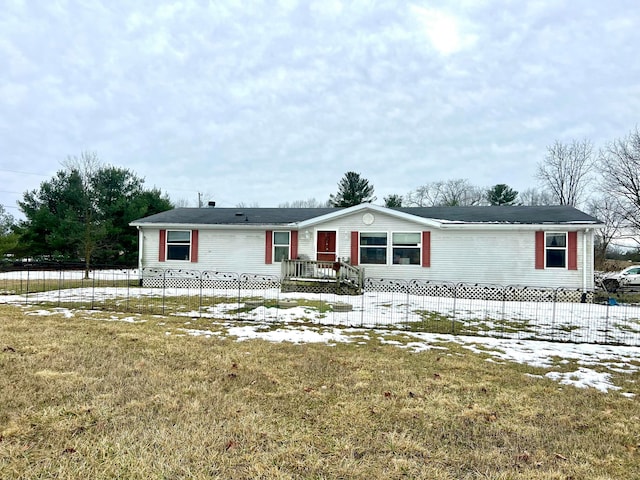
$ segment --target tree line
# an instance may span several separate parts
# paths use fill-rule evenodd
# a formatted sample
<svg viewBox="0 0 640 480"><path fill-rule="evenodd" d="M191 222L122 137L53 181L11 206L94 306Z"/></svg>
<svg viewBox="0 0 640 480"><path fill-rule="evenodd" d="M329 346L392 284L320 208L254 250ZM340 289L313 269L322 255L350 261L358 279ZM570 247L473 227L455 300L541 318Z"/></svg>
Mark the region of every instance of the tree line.
<svg viewBox="0 0 640 480"><path fill-rule="evenodd" d="M6 258L8 253L14 259L27 259L39 261L74 262L83 262L87 271L92 264L137 266L138 244L137 231L128 225L133 220L174 208L169 198L156 188L145 189L143 180L128 169L102 164L95 153L85 152L79 156L68 158L61 169L49 180L42 182L38 189L25 192L18 206L26 218L17 222L2 209L0 213L0 253Z"/></svg>
<svg viewBox="0 0 640 480"><path fill-rule="evenodd" d="M596 233L596 262L601 265L612 243L617 239L631 240L640 253L640 132L637 127L627 135L614 140L598 150L586 139L563 142L557 140L547 148L545 156L537 165L536 176L538 186L518 192L505 183L497 184L490 187L483 187L472 184L468 179L453 179L430 182L419 186L403 195L394 193L383 198L384 205L388 207L466 206L483 205L568 205L582 209L604 222L604 227ZM321 203L313 199L279 205L282 207L297 206L324 206L345 207L376 200L373 185L358 173L350 171L339 181L337 193L330 196L327 202Z"/></svg>
<svg viewBox="0 0 640 480"><path fill-rule="evenodd" d="M18 205L25 218L18 222L0 206L0 257L27 258L85 262L87 270L91 263L133 266L137 264L137 232L128 225L133 220L174 208L172 201L157 188L145 189L144 181L129 169L103 164L95 153L83 152L79 157L68 157L62 168L49 180L41 183L40 188L25 192ZM604 222L604 228L598 232L596 258L601 262L614 240L625 237L632 239L640 246L640 133L637 128L626 136L615 140L597 151L589 140L556 141L547 148L544 158L538 163L536 175L538 186L519 192L503 183L487 187L476 186L467 179L452 179L428 182L404 194L389 194L382 199L386 207L464 206L483 205L571 205L586 211ZM312 199L281 203L280 208L347 207L362 203L375 202L374 186L357 172L349 171L339 180L337 192L324 201Z"/></svg>

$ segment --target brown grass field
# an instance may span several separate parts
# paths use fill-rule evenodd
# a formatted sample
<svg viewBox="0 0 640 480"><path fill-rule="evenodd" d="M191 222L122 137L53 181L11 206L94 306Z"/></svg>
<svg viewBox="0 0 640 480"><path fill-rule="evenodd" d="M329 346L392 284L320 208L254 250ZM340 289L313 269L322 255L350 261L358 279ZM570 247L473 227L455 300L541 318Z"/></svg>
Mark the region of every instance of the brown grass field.
<svg viewBox="0 0 640 480"><path fill-rule="evenodd" d="M178 334L186 318L146 316L141 323L114 322L112 313L36 316L26 315L28 308L0 305L0 479L64 478L71 479L133 478L148 479L563 479L640 479L640 399L569 386L525 374L543 375L546 370L518 364L491 362L450 342L445 348L415 353L376 341L375 332L369 332L370 340L338 345L273 343L256 340L240 342L226 336L192 337ZM639 373L616 376L616 383L638 394ZM216 321L192 319L190 327L216 330Z"/></svg>

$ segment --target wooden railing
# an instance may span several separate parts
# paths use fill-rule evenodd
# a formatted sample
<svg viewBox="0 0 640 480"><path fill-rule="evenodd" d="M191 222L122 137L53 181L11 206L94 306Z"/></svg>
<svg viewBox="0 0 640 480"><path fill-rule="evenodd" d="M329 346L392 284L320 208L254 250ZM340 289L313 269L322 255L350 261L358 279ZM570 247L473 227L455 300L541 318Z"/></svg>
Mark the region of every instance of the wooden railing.
<svg viewBox="0 0 640 480"><path fill-rule="evenodd" d="M295 259L296 260L283 260L281 263L281 276L282 280L312 280L322 282L331 282L341 284L349 284L360 289L364 287L364 269L339 261L319 261Z"/></svg>

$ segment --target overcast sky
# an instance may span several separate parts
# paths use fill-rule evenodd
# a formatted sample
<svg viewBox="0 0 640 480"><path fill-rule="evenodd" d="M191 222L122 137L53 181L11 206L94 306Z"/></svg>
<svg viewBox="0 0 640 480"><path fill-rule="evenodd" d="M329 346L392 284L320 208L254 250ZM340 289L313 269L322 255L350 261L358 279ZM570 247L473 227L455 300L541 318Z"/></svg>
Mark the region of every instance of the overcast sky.
<svg viewBox="0 0 640 480"><path fill-rule="evenodd" d="M36 0L0 0L0 201L14 217L20 215L15 202L63 167L60 162L83 151L95 151L105 163L126 167L175 199L197 204L198 192L228 208L242 202L266 207L313 197L324 202L347 170L359 172L373 184L379 201L391 192L402 195L430 181L463 178L483 187L505 182L519 191L535 185L535 165L544 158L546 146L557 140L590 139L597 148L634 130L640 118L640 5L634 0L458 1L282 1Z"/></svg>

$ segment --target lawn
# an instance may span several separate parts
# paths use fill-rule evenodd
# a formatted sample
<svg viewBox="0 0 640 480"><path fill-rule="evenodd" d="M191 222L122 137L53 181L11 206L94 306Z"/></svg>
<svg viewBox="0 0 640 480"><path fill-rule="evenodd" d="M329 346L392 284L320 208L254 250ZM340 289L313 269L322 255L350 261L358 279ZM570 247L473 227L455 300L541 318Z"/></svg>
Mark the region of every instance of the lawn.
<svg viewBox="0 0 640 480"><path fill-rule="evenodd" d="M555 479L605 479L640 478L639 356L614 368L593 366L594 371L605 370L619 390L601 390L562 384L548 375L550 367L569 376L583 368L578 360L550 357L551 364L540 367L499 358L489 352L491 346L471 348L453 337L432 337L426 348L411 348L416 339L412 333L296 325L308 340L311 332L325 341L277 342L240 335L249 330L277 338L284 325L227 322L213 319L151 316L0 305L0 478L159 478L282 479L296 478Z"/></svg>

